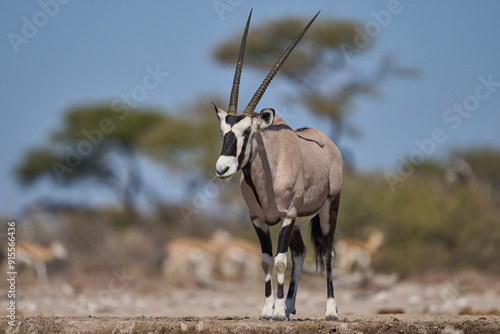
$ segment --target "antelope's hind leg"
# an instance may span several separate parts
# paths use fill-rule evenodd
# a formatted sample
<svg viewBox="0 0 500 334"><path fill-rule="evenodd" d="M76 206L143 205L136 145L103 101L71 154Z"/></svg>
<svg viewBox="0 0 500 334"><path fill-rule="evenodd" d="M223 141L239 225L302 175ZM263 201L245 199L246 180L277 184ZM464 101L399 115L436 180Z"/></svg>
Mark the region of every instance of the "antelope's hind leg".
<svg viewBox="0 0 500 334"><path fill-rule="evenodd" d="M331 203L327 203L320 214L320 221L322 236L323 247L322 257L327 279L327 298L325 310L325 320L338 320L338 311L334 295L334 290L332 273L333 261L333 243L336 226L338 210L339 209L340 195L337 198L333 199Z"/></svg>
<svg viewBox="0 0 500 334"><path fill-rule="evenodd" d="M289 287L285 304L286 310L286 317L290 320L290 314L296 314L295 304L297 291L301 273L304 261L306 254L306 248L304 244L299 226L295 226L292 235L290 243L291 256L292 260L292 272Z"/></svg>
<svg viewBox="0 0 500 334"><path fill-rule="evenodd" d="M259 316L259 320L268 320L272 318L274 307L274 299L272 283L273 260L272 249L272 243L268 225L257 219L253 219L252 222L260 243L262 252L262 267L264 272L265 278L265 300L263 308Z"/></svg>

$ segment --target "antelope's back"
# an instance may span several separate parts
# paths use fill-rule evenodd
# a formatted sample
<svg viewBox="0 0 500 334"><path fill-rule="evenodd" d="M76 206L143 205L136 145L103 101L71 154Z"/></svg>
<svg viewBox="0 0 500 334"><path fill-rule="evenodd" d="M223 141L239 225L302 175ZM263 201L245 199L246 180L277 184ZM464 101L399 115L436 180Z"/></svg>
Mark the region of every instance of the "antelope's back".
<svg viewBox="0 0 500 334"><path fill-rule="evenodd" d="M340 192L342 181L342 174L343 160L340 151L333 141L321 131L313 128L304 128L295 130L294 131L297 136L306 171L308 170L316 174L324 175L322 171L328 171L328 177L330 189L330 194L336 194ZM319 184L326 181L324 180L318 180L314 174L308 177L313 179L315 183L313 184Z"/></svg>

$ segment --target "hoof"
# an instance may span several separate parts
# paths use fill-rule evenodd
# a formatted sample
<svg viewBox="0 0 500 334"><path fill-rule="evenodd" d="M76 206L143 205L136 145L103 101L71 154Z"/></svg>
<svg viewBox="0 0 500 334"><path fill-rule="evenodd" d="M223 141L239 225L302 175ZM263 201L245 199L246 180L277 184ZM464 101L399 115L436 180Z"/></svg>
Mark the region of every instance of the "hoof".
<svg viewBox="0 0 500 334"><path fill-rule="evenodd" d="M272 320L271 319L272 317L270 316L266 316L260 315L259 318L259 320L264 321Z"/></svg>
<svg viewBox="0 0 500 334"><path fill-rule="evenodd" d="M279 316L273 316L272 319L274 321L287 321L288 319L287 317L282 315L277 315Z"/></svg>
<svg viewBox="0 0 500 334"><path fill-rule="evenodd" d="M326 316L325 319L328 321L337 321L338 319L338 317L337 316L329 315L330 316Z"/></svg>

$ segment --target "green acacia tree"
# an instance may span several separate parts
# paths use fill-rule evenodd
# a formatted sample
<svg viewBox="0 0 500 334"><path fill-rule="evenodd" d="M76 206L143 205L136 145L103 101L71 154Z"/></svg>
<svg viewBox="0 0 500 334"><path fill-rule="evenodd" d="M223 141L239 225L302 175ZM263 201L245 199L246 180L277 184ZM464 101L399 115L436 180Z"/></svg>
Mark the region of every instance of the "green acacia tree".
<svg viewBox="0 0 500 334"><path fill-rule="evenodd" d="M166 118L154 128L143 135L141 142L141 148L148 156L158 161L163 161L173 168L194 173L198 179L205 179L214 173L214 166L221 148L221 141L218 129L219 125L211 102L220 105L226 104L222 99L214 95L206 95L198 98L181 110L177 110L175 119Z"/></svg>
<svg viewBox="0 0 500 334"><path fill-rule="evenodd" d="M65 113L61 127L52 133L47 143L27 152L15 169L15 173L20 183L25 186L30 186L43 178L47 178L57 185L66 187L79 185L82 181L91 181L107 187L114 192L125 208L135 208L140 193L152 201L156 199L154 187L145 184L139 165L141 158L158 162L172 168L197 171L210 168L208 161L217 155L212 153L218 139L216 130L208 132L208 110L211 106L206 102L207 116L198 118L188 117L197 107L193 106L188 110L181 112L179 117L175 117L168 113L153 109L131 110L124 113L115 109L110 105L86 106L74 108Z"/></svg>

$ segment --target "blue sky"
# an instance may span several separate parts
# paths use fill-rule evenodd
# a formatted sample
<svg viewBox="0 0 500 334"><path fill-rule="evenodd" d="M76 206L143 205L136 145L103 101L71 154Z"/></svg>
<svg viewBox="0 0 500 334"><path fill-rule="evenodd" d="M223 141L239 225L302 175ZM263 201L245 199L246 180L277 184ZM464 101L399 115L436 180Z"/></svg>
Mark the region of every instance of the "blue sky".
<svg viewBox="0 0 500 334"><path fill-rule="evenodd" d="M354 20L363 24L376 23L375 13L391 8L396 1L284 1L252 2L245 0L189 1L151 1L114 0L110 1L43 0L37 1L5 1L0 4L0 67L2 118L0 125L0 141L2 156L0 164L0 210L7 212L41 195L59 191L44 184L33 190L20 188L16 185L12 171L27 149L43 144L50 132L60 124L62 113L74 105L111 101L131 92L134 87L141 84L149 66L169 73L168 77L140 103L144 106L154 106L173 111L197 97L210 93L228 95L234 70L217 64L212 60L211 53L215 45L236 33L241 33L250 8L254 8L252 27L266 20L289 15L313 16L319 9L323 10L317 20L328 17ZM363 98L356 101L352 122L363 132L360 139L342 139L342 145L351 149L359 169L393 170L401 157L406 157L419 148L415 141L426 141L435 129L442 129L446 137L428 157L439 157L454 148L481 145L500 146L500 87L491 86L488 97L474 100L481 78L500 83L500 19L500 3L496 1L422 1L400 0L397 13L373 36L375 43L369 52L351 63L363 72L384 55L394 56L401 64L421 69L421 77L415 80L387 80L381 87L381 96L377 98ZM259 106L289 111L294 116L289 119L291 127L312 126L328 132L327 125L304 111L288 105L281 95L272 92L286 90L286 82L277 76ZM262 73L253 73L247 69L242 78L240 101L248 101L262 79ZM165 195L175 198L174 176L159 170L152 172L166 190ZM448 109L467 102L472 111L451 122ZM24 42L14 47L10 37L29 35ZM35 32L25 27L27 23L40 25ZM216 4L225 4L226 11L216 10ZM83 189L69 196L81 196ZM479 90L483 97L488 87ZM44 6L52 15L43 14Z"/></svg>

